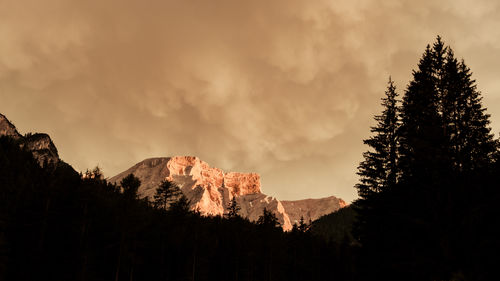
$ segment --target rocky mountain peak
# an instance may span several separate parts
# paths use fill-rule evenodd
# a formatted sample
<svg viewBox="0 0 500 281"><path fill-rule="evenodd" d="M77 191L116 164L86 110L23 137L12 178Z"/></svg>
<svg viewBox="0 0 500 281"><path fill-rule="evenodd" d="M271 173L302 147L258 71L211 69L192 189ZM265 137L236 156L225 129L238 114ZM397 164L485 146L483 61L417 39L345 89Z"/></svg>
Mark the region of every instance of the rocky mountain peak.
<svg viewBox="0 0 500 281"><path fill-rule="evenodd" d="M225 172L218 168L213 167L196 157L190 156L177 156L173 157L151 158L142 161L125 171L110 179L110 182L118 183L126 176L132 173L142 181L138 192L140 197L152 199L159 184L164 180L170 180L179 186L191 203L191 209L198 211L202 214L214 216L222 215L226 212L231 200L235 198L241 209L239 214L252 220L257 220L265 208L274 212L286 230L291 229L292 225L280 201L261 193L260 175L254 173L247 173Z"/></svg>
<svg viewBox="0 0 500 281"><path fill-rule="evenodd" d="M19 141L21 146L32 152L34 157L42 166L46 163L51 163L55 164L59 161L59 157L57 149L53 142L48 134L42 133L34 133L36 134L29 133L23 136L19 133L14 125L7 119L5 115L0 114L0 136L8 136Z"/></svg>

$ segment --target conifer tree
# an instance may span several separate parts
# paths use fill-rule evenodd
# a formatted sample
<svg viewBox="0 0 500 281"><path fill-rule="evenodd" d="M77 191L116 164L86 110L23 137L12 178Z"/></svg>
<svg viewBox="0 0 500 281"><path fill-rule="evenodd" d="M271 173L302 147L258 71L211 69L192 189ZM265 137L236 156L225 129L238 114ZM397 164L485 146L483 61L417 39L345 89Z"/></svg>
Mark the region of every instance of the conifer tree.
<svg viewBox="0 0 500 281"><path fill-rule="evenodd" d="M168 180L163 180L159 185L155 193L154 197L154 203L155 207L160 208L166 210L174 202L178 201L182 194L182 192L178 186L174 183Z"/></svg>
<svg viewBox="0 0 500 281"><path fill-rule="evenodd" d="M257 224L265 227L275 228L280 227L281 224L275 214L265 208L264 207L263 214L258 218L257 223Z"/></svg>
<svg viewBox="0 0 500 281"><path fill-rule="evenodd" d="M177 214L184 215L190 213L190 207L189 209L190 202L184 194L181 191L179 195L178 195L176 200L170 203L170 206L169 211L171 211Z"/></svg>
<svg viewBox="0 0 500 281"><path fill-rule="evenodd" d="M468 171L487 166L494 161L494 154L498 147L498 142L494 139L489 126L489 115L485 113L486 109L482 107L480 94L471 75L470 69L466 66L463 60L459 62L454 56L453 50L444 43L439 35L432 47L428 46L419 64L418 70L413 73L414 79L410 83L403 99L402 113L401 142L400 147L401 161L406 179L418 170L421 176L430 176L434 170L440 173L446 171Z"/></svg>
<svg viewBox="0 0 500 281"><path fill-rule="evenodd" d="M426 178L432 174L436 175L440 168L446 167L448 163L444 163L447 146L443 128L443 122L439 112L440 103L438 91L438 81L435 67L437 63L435 58L440 56L428 45L425 52L418 65L418 70L413 72L413 78L408 87L403 98L403 103L401 111L402 124L399 131L400 142L399 149L402 179L406 181L413 177L417 177Z"/></svg>
<svg viewBox="0 0 500 281"><path fill-rule="evenodd" d="M297 227L299 231L304 233L305 232L308 230L310 224L311 224L310 222L308 226L307 222L306 224L304 218L302 215L299 222L299 225Z"/></svg>
<svg viewBox="0 0 500 281"><path fill-rule="evenodd" d="M383 110L381 115L374 116L377 122L376 126L371 128L371 132L376 134L368 139L364 140L364 144L368 145L372 149L363 154L365 160L360 164L358 174L361 177L360 182L356 187L361 198L365 199L369 198L372 194L380 192L395 184L398 176L397 160L398 140L398 136L397 132L399 124L396 87L394 85L393 81L389 78L388 86L382 101Z"/></svg>
<svg viewBox="0 0 500 281"><path fill-rule="evenodd" d="M127 198L132 199L136 199L137 197L138 188L139 188L141 183L139 179L132 174L130 174L121 180L120 184L123 189L123 195Z"/></svg>
<svg viewBox="0 0 500 281"><path fill-rule="evenodd" d="M240 216L239 213L239 212L241 208L238 205L235 197L234 195L228 207L228 211L227 216L229 218L235 218Z"/></svg>
<svg viewBox="0 0 500 281"><path fill-rule="evenodd" d="M448 48L444 70L445 75L443 76L445 88L442 97L442 113L445 126L446 134L450 144L450 154L454 170L461 172L466 171L470 171L487 166L494 162L494 154L498 147L498 142L494 139L489 126L489 119L490 115L485 113L486 109L481 104L482 99L473 79L471 78L472 74L470 70L465 64L463 60L459 62L455 57L451 48Z"/></svg>

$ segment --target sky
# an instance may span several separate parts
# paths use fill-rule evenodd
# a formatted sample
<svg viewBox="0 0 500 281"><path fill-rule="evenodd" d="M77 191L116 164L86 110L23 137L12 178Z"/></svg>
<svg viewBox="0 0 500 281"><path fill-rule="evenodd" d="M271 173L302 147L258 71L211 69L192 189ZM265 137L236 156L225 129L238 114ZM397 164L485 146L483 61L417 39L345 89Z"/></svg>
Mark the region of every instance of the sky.
<svg viewBox="0 0 500 281"><path fill-rule="evenodd" d="M279 199L317 198L334 195L350 202L356 198L357 167L367 147L361 141L370 136L369 128L374 125L373 116L381 112L380 102L390 75L402 95L425 48L439 35L471 69L491 118L493 131L498 137L500 126L500 2L493 0L392 1L344 0L259 0L245 1L223 0L43 0L0 0L0 112L13 122L21 133L42 132L50 134L59 151L60 157L79 171L99 166L109 178L146 158L179 155L195 155L213 166L229 171L256 172L261 175L263 192Z"/></svg>

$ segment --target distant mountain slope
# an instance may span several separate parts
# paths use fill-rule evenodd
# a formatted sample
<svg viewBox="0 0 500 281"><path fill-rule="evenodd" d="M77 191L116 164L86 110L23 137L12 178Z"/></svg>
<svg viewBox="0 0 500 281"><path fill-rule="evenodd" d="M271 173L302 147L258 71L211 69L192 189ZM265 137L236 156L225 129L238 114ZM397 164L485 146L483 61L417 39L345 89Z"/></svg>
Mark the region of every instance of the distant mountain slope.
<svg viewBox="0 0 500 281"><path fill-rule="evenodd" d="M347 206L346 202L343 200L334 196L327 197L318 199L308 199L289 201L281 201L289 217L292 224L300 222L301 217L303 217L305 222L313 221L317 219L326 214L329 214L338 210L343 207Z"/></svg>

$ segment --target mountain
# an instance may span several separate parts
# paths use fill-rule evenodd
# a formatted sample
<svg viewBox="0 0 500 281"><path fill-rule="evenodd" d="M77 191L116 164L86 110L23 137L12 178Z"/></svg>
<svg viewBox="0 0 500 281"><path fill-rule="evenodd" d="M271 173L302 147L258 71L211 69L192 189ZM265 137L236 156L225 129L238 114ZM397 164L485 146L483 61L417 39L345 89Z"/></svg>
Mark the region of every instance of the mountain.
<svg viewBox="0 0 500 281"><path fill-rule="evenodd" d="M57 149L53 142L48 134L42 133L37 133L33 134L29 133L24 136L19 133L16 128L4 115L0 113L0 136L8 136L18 141L20 146L25 148L33 153L34 158L38 160L39 164L42 166L46 164L46 163L55 164L60 161Z"/></svg>
<svg viewBox="0 0 500 281"><path fill-rule="evenodd" d="M198 211L203 215L216 216L225 214L230 202L234 197L240 208L240 215L252 221L256 221L262 214L265 207L276 215L284 230L290 230L293 224L299 222L302 216L306 222L312 221L346 206L343 200L332 196L319 199L308 199L292 201L282 201L261 192L260 174L252 173L223 172L223 170L210 166L205 162L196 157L190 156L176 156L178 157L151 158L140 162L129 169L109 179L110 182L118 183L126 176L131 173L141 180L141 185L138 192L141 198L147 197L152 199L158 185L165 179L172 181L178 185L191 203L191 209ZM31 152L42 167L47 163L55 164L61 162L56 147L48 134L40 133L21 135L16 128L4 115L0 114L0 136L8 136L18 141L20 146Z"/></svg>
<svg viewBox="0 0 500 281"><path fill-rule="evenodd" d="M254 173L245 173L225 172L220 169L211 167L205 162L196 157L188 156L179 156L166 158L151 158L140 162L129 169L111 178L110 182L118 183L126 176L132 173L142 181L138 193L141 198L147 197L151 199L161 181L166 179L172 181L178 185L191 203L191 209L198 211L203 215L217 216L225 213L230 202L234 196L241 209L239 214L252 220L257 220L265 208L272 210L286 230L291 229L292 226L283 206L279 200L261 193L260 176Z"/></svg>
<svg viewBox="0 0 500 281"><path fill-rule="evenodd" d="M343 200L334 196L327 197L318 199L308 199L289 201L281 201L284 208L290 219L291 223L299 223L302 217L307 224L310 221L314 221L320 218L321 216L332 213L342 208L347 206L346 202Z"/></svg>
<svg viewBox="0 0 500 281"><path fill-rule="evenodd" d="M265 208L271 211L276 215L284 230L290 230L293 224L303 216L306 221L314 220L325 214L331 213L347 205L344 201L333 196L320 199L309 199L294 201L282 201L261 192L260 175L253 173L247 173L225 172L220 169L211 167L205 162L196 157L190 156L178 156L174 157L152 158L144 160L125 171L113 177L109 181L118 184L127 174L133 174L142 181L138 193L140 197L152 199L158 185L164 180L170 180L178 185L191 203L190 208L199 212L203 215L218 216L227 212L227 206L234 197L240 208L240 214L252 221L257 220Z"/></svg>

